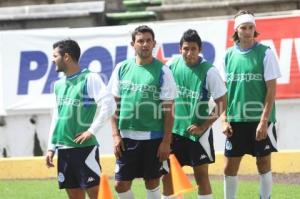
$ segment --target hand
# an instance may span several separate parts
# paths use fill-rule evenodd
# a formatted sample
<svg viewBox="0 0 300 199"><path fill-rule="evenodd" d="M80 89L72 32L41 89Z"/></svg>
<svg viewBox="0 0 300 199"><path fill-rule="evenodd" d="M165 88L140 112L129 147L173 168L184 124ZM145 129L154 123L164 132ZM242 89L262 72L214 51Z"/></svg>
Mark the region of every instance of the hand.
<svg viewBox="0 0 300 199"><path fill-rule="evenodd" d="M114 153L116 158L119 159L122 155L122 151L125 151L125 147L122 139L120 135L115 135L113 136L114 146Z"/></svg>
<svg viewBox="0 0 300 199"><path fill-rule="evenodd" d="M170 144L170 142L163 140L162 141L159 146L157 154L157 158L158 157L160 162L162 162L168 159L169 156L171 151Z"/></svg>
<svg viewBox="0 0 300 199"><path fill-rule="evenodd" d="M205 131L207 129L204 129L200 124L200 126L193 124L191 125L187 128L187 130L188 132L193 135L198 135L198 136L202 135Z"/></svg>
<svg viewBox="0 0 300 199"><path fill-rule="evenodd" d="M77 134L75 137L74 142L78 144L78 143L81 144L82 144L87 140L92 137L93 134L91 132L87 131L85 131L85 132Z"/></svg>
<svg viewBox="0 0 300 199"><path fill-rule="evenodd" d="M51 150L48 150L46 156L46 160L45 158L46 162L46 166L49 167L47 168L54 167L53 160L54 154L55 152Z"/></svg>
<svg viewBox="0 0 300 199"><path fill-rule="evenodd" d="M267 132L268 126L268 122L264 121L261 121L258 125L256 131L256 140L259 141L260 141L267 138Z"/></svg>
<svg viewBox="0 0 300 199"><path fill-rule="evenodd" d="M231 123L225 122L223 122L222 125L222 130L223 134L227 137L231 137L233 134L233 130L230 124Z"/></svg>

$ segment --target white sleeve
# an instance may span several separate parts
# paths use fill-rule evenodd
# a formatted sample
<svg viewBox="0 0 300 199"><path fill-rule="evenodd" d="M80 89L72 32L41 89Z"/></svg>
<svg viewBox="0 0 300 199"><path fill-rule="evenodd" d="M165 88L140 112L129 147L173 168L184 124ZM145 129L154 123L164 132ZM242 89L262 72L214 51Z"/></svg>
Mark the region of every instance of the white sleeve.
<svg viewBox="0 0 300 199"><path fill-rule="evenodd" d="M218 65L217 64L217 69L221 78L222 78L223 82L226 82L226 74L225 69L226 67L225 62L225 58L223 58L221 63Z"/></svg>
<svg viewBox="0 0 300 199"><path fill-rule="evenodd" d="M275 55L271 49L267 49L265 53L265 57L263 61L264 67L264 77L265 81L270 81L268 80L276 79L281 77L280 69L278 61Z"/></svg>
<svg viewBox="0 0 300 199"><path fill-rule="evenodd" d="M52 95L54 107L52 111L52 117L49 131L48 142L47 150L50 150L55 151L56 147L53 143L52 145L52 138L56 124L57 124L58 116L58 112L56 100L55 94L53 92L53 97ZM54 87L55 89L55 84Z"/></svg>
<svg viewBox="0 0 300 199"><path fill-rule="evenodd" d="M177 55L173 55L165 64L169 69L173 61L178 55L176 56Z"/></svg>
<svg viewBox="0 0 300 199"><path fill-rule="evenodd" d="M121 65L122 61L121 63L117 64L111 76L107 87L110 92L111 92L113 96L120 97L120 85L119 76L119 72Z"/></svg>
<svg viewBox="0 0 300 199"><path fill-rule="evenodd" d="M176 88L176 84L173 76L171 71L168 67L164 65L162 69L162 81L163 81L161 86L160 99L163 100L171 100L175 99L176 95L177 95Z"/></svg>
<svg viewBox="0 0 300 199"><path fill-rule="evenodd" d="M95 116L91 125L88 131L94 134L97 133L104 124L114 113L116 109L116 104L111 93L109 93L105 85L100 77L97 73L90 73L87 79L87 93L89 97L94 99L97 105L97 108Z"/></svg>
<svg viewBox="0 0 300 199"><path fill-rule="evenodd" d="M214 99L216 99L226 94L227 90L225 84L218 71L215 67L213 67L208 70L206 80L206 87L210 94L213 98Z"/></svg>
<svg viewBox="0 0 300 199"><path fill-rule="evenodd" d="M170 67L170 66L173 60L171 59L173 58L169 59L165 64L165 67L166 65L169 69Z"/></svg>

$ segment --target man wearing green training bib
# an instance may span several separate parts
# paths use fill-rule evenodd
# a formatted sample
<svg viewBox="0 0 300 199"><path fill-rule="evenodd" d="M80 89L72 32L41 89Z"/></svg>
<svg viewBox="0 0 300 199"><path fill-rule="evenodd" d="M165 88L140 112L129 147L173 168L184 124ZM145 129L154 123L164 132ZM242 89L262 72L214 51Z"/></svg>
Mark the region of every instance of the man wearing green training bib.
<svg viewBox="0 0 300 199"><path fill-rule="evenodd" d="M223 71L228 91L227 96L228 105L223 120L223 132L226 136L225 148L224 191L224 199L235 199L237 187L237 175L242 158L245 154L249 154L255 157L258 171L260 175L260 199L269 199L271 196L272 178L271 167L271 153L277 151L276 142L276 133L274 124L276 120L275 115L275 105L276 79L280 77L278 62L272 50L267 46L257 42L255 38L258 34L253 13L243 10L237 13L234 20L234 32L233 39L235 43L231 48L227 49L225 57Z"/></svg>
<svg viewBox="0 0 300 199"><path fill-rule="evenodd" d="M132 181L136 178L143 178L145 182L145 186L147 190L147 199L160 199L160 192L159 183L161 175L165 173L168 169L167 161L170 151L170 147L172 132L173 118L172 114L173 104L173 100L176 95L176 86L170 70L161 62L152 56L152 51L156 43L153 30L147 26L139 26L133 31L131 45L135 51L135 57L126 60L118 64L115 68L109 83L112 92L118 105L118 110L112 120L114 147L114 152L116 157L115 180L115 188L120 199L134 199L131 189Z"/></svg>
<svg viewBox="0 0 300 199"><path fill-rule="evenodd" d="M116 109L116 105L111 94L107 90L105 85L99 75L79 66L80 48L77 42L70 39L59 41L53 44L53 62L56 66L56 72L62 72L66 75L54 83L54 92L56 100L53 115L49 137L48 151L46 157L46 165L54 168L53 157L56 150L58 154L57 168L59 188L65 189L70 199L84 199L87 192L90 199L97 199L100 176L100 168L98 142L95 136L103 125L113 114Z"/></svg>
<svg viewBox="0 0 300 199"><path fill-rule="evenodd" d="M172 130L173 134L172 151L182 166L192 166L198 187L198 199L213 199L208 173L208 165L215 161L215 153L213 145L213 134L211 126L224 110L226 105L226 88L224 83L216 68L202 57L199 55L202 48L202 41L196 30L188 29L183 35L180 41L180 50L181 56L175 57L167 63L172 71L177 87L177 96L175 100L175 116L174 125ZM167 199L173 193L170 174L166 174L163 178L164 187L163 198ZM210 95L216 104L210 113L209 106Z"/></svg>

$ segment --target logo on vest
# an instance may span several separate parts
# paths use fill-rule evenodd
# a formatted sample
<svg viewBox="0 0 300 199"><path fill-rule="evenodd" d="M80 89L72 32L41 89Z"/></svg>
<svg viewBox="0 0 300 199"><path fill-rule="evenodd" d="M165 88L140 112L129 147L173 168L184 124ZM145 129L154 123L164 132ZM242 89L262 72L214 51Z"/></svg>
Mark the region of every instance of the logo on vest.
<svg viewBox="0 0 300 199"><path fill-rule="evenodd" d="M247 81L245 82L254 81L262 81L263 79L263 78L262 74L256 73L244 73L238 74L232 73L228 73L226 77L227 81L227 82L231 82L240 81L238 82Z"/></svg>

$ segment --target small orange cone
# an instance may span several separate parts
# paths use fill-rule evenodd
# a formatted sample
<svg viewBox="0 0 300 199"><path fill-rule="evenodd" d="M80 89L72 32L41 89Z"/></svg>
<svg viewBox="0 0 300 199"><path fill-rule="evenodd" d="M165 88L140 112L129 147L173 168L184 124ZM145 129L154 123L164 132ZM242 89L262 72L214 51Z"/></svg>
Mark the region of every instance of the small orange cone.
<svg viewBox="0 0 300 199"><path fill-rule="evenodd" d="M170 168L171 176L173 187L173 192L174 192L172 196L179 196L183 194L184 193L192 191L195 189L185 173L184 172L181 166L175 156L176 155L171 154L169 160L170 158Z"/></svg>
<svg viewBox="0 0 300 199"><path fill-rule="evenodd" d="M99 188L98 199L113 199L113 195L111 190L110 190L108 177L106 175L102 174L101 177L100 184Z"/></svg>

